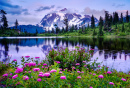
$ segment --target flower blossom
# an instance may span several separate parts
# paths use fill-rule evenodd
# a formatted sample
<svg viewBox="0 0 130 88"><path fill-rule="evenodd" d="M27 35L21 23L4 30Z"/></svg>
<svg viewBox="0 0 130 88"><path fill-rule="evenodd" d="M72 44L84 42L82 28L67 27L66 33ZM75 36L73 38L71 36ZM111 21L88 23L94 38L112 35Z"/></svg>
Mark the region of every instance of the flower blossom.
<svg viewBox="0 0 130 88"><path fill-rule="evenodd" d="M15 73L19 73L23 72L23 68L17 68L15 72Z"/></svg>
<svg viewBox="0 0 130 88"><path fill-rule="evenodd" d="M33 68L34 73L35 71L39 71L41 69L39 68Z"/></svg>
<svg viewBox="0 0 130 88"><path fill-rule="evenodd" d="M61 76L60 79L66 79L66 76Z"/></svg>
<svg viewBox="0 0 130 88"><path fill-rule="evenodd" d="M16 77L18 77L17 73L16 75L13 76L12 79L16 79Z"/></svg>
<svg viewBox="0 0 130 88"><path fill-rule="evenodd" d="M27 76L23 76L24 81L25 80L28 80L30 78Z"/></svg>
<svg viewBox="0 0 130 88"><path fill-rule="evenodd" d="M103 75L99 75L98 78L104 78Z"/></svg>
<svg viewBox="0 0 130 88"><path fill-rule="evenodd" d="M109 82L110 85L114 85L114 83L113 82Z"/></svg>

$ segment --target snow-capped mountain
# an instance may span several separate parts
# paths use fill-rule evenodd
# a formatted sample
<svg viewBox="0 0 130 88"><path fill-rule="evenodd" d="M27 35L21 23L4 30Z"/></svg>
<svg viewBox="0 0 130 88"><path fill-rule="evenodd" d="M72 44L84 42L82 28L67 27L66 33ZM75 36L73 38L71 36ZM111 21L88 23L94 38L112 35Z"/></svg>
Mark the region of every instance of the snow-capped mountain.
<svg viewBox="0 0 130 88"><path fill-rule="evenodd" d="M82 15L75 13L68 13L67 9L65 8L55 13L51 13L44 16L44 17L38 25L42 27L44 27L45 30L52 30L50 29L55 28L54 25L57 24L57 26L61 28L66 26L64 24L63 21L63 20L66 16L68 18L69 26L75 25L79 26L78 27L83 25L87 26L88 22L90 25L91 21L91 17L88 15ZM95 18L95 24L99 23L98 22L97 18Z"/></svg>

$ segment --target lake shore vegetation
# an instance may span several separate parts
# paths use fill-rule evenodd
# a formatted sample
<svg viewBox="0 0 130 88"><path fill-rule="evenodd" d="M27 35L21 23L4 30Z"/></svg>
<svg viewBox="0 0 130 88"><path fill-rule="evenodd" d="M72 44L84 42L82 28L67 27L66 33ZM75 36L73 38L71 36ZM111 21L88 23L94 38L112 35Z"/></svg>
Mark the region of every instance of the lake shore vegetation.
<svg viewBox="0 0 130 88"><path fill-rule="evenodd" d="M2 73L0 81L0 86L5 87L11 88L13 87L20 88L24 87L29 88L31 87L36 88L52 88L50 87L59 88L99 88L97 87L106 88L126 88L130 87L130 73L128 74L122 72L118 72L115 70L109 69L109 67L99 65L102 63L98 63L96 60L92 61L91 62L90 58L93 54L94 50L92 49L88 50L88 52L85 51L85 49L78 46L73 50L68 50L70 49L66 48L59 47L58 50L52 49L47 56L47 57L45 60L39 61L40 57L31 58L30 56L23 56L22 55L20 64L21 63L20 68L17 62L17 59L15 59L10 63L1 63L1 68L3 69L7 68L4 66L8 66L10 70L3 73Z"/></svg>

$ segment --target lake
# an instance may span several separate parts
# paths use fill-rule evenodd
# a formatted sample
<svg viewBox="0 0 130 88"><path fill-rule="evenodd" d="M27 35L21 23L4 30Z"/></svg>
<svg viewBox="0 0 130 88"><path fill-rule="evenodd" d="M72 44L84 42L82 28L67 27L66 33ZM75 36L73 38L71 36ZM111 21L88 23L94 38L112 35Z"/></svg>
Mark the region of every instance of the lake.
<svg viewBox="0 0 130 88"><path fill-rule="evenodd" d="M13 59L17 59L19 65L22 56L31 56L31 58L40 57L40 60L46 59L45 58L48 53L52 48L57 49L57 46L60 47L66 48L67 47L72 50L73 49L77 46L84 47L86 51L87 52L90 48L94 49L94 53L92 57L91 58L92 61L97 58L98 58L97 62L102 62L102 65L108 66L110 71L110 69L115 69L118 71L122 71L126 73L128 73L130 70L130 38L113 38L115 39L109 38L97 38L79 37L7 37L5 38L1 37L0 40L0 61L2 61L8 63L12 61ZM10 59L7 58L10 57Z"/></svg>

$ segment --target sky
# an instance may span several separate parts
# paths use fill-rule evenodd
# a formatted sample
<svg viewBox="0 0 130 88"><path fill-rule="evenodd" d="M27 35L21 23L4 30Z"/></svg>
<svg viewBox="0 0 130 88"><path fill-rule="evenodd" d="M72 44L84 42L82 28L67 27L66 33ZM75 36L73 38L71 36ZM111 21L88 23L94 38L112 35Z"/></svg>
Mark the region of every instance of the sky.
<svg viewBox="0 0 130 88"><path fill-rule="evenodd" d="M55 12L60 10L64 8L66 8L70 11L68 12L77 13L83 15L90 15L91 17L92 13L98 20L101 15L103 18L104 14L104 11L108 11L112 14L114 11L119 12L119 17L121 12L122 12L125 17L125 15L127 10L128 10L130 15L130 0L0 0L0 9L2 9L6 11L7 13L7 18L9 25L10 26L14 26L14 23L16 20L17 19L19 23L19 25L26 25L30 24L34 25L39 24L43 17L49 13Z"/></svg>

